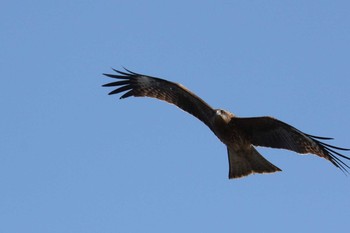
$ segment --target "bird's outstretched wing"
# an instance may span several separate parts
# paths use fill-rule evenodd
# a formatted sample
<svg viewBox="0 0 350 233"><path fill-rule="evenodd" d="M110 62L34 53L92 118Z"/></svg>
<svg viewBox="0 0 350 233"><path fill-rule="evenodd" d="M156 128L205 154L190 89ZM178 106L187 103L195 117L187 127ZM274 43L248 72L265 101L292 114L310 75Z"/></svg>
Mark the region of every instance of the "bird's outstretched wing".
<svg viewBox="0 0 350 233"><path fill-rule="evenodd" d="M119 87L108 94L110 95L128 91L119 98L123 99L131 96L140 97L150 97L159 99L175 105L196 117L211 128L211 123L210 119L215 113L214 109L210 107L207 103L183 86L182 85L158 78L140 74L127 70L125 72L112 69L118 74L103 74L111 78L120 79L120 81L113 82L103 85L105 87Z"/></svg>
<svg viewBox="0 0 350 233"><path fill-rule="evenodd" d="M350 149L342 148L330 145L320 141L321 140L329 140L333 138L315 136L306 134L295 128L283 122L271 117L263 117L241 118L236 117L232 119L230 123L244 134L253 145L274 148L287 149L302 154L306 154L308 153L317 155L330 161L344 172L349 172L346 170L350 168L342 159L350 160L350 158L337 152L336 150L341 150L346 151Z"/></svg>

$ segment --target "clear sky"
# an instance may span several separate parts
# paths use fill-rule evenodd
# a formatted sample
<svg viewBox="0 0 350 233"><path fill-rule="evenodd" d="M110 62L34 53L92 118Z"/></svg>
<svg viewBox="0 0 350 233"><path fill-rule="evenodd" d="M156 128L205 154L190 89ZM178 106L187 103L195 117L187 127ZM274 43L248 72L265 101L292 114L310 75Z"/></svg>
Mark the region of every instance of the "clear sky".
<svg viewBox="0 0 350 233"><path fill-rule="evenodd" d="M298 155L289 151L258 148L261 153L284 171L270 175L254 175L243 179L229 180L226 148L203 123L173 106L153 99L133 98L122 100L106 94L111 90L100 86L109 81L102 73L111 72L111 67L120 69L124 66L134 71L161 77L183 84L214 107L226 109L240 116L257 116L270 115L286 122L309 134L334 137L332 144L350 148L349 102L350 96L350 1L94 1L3 1L0 10L0 63L2 80L0 88L1 119L0 124L0 232L46 232L82 232L86 233L139 232L345 232L349 230L350 206L350 178L326 160L314 156Z"/></svg>

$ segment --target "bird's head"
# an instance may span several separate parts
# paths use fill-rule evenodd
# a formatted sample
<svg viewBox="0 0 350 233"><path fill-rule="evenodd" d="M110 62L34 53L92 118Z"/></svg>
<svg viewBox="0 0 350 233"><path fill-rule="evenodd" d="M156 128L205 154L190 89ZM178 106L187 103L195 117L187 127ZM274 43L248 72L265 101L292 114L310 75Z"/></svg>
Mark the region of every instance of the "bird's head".
<svg viewBox="0 0 350 233"><path fill-rule="evenodd" d="M227 125L230 121L234 116L234 114L232 114L232 113L225 110L219 109L217 109L215 110L216 114L215 116L216 120L221 120L225 122Z"/></svg>

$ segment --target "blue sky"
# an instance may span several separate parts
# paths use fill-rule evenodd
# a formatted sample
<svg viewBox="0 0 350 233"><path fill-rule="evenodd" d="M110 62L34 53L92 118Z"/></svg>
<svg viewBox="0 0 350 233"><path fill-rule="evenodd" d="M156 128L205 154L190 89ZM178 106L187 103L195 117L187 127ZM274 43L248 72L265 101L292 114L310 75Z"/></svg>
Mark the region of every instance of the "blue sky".
<svg viewBox="0 0 350 233"><path fill-rule="evenodd" d="M134 71L164 78L181 83L204 99L213 107L227 109L239 116L257 116L270 115L293 125L306 133L334 137L334 145L349 147L350 51L350 3L346 1L87 1L5 1L0 10L0 65L3 78L0 93L1 118L0 151L0 232L230 232L344 232L349 229L350 203L350 178L326 161L315 156L298 155L289 151L258 148L261 153L284 171L270 175L256 175L236 180L227 180L228 165L225 147L203 123L173 106L153 99L137 98L119 100L117 96L106 96L110 89L100 87L109 80L101 74L124 66Z"/></svg>

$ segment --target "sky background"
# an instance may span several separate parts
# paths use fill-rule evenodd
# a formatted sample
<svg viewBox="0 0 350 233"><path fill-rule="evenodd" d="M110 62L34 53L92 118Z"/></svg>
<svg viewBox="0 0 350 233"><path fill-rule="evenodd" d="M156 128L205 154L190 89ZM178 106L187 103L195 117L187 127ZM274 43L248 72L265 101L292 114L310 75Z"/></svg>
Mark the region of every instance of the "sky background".
<svg viewBox="0 0 350 233"><path fill-rule="evenodd" d="M120 69L124 66L134 71L160 77L183 84L214 107L226 109L240 116L273 116L288 123L309 134L334 137L333 145L349 147L350 85L350 1L344 1L85 1L12 1L2 1L0 12L0 65L1 71L0 102L1 109L0 136L0 232L52 233L71 232L97 233L124 232L344 232L349 229L350 205L350 178L326 160L313 156L300 156L289 151L257 148L263 155L284 171L270 175L253 175L243 179L229 180L226 148L203 123L171 105L153 99L135 98L119 100L119 96L108 96L109 88L101 88L102 84L111 81L101 74L111 72L111 67Z"/></svg>

